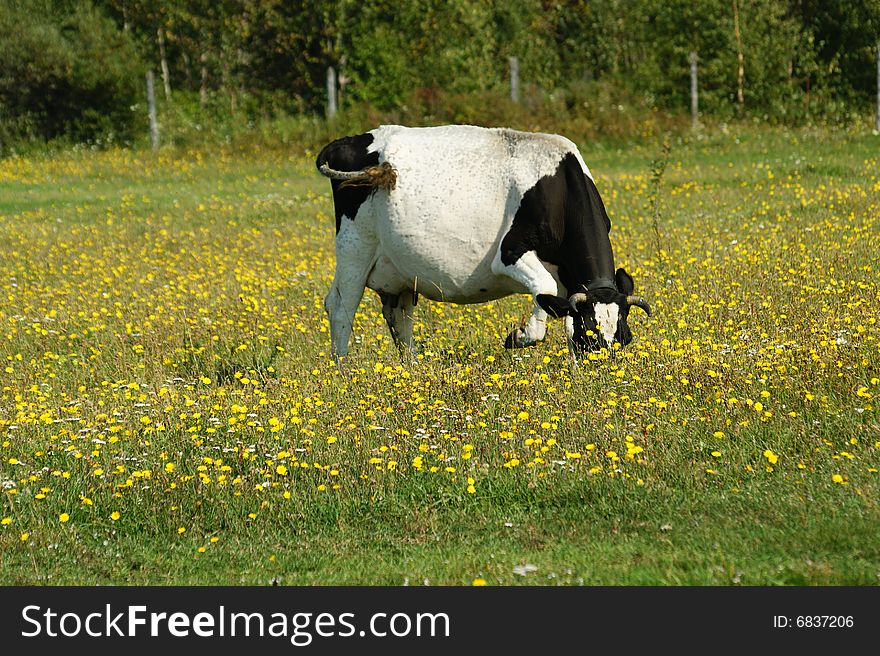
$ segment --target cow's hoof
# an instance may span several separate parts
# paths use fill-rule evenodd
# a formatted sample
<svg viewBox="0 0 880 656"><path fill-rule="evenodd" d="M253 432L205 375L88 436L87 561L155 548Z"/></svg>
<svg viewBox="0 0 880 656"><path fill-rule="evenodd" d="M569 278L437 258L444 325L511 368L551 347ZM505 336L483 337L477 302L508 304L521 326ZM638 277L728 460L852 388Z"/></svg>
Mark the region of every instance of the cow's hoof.
<svg viewBox="0 0 880 656"><path fill-rule="evenodd" d="M506 338L504 346L507 349L515 349L528 347L533 345L534 343L526 340L524 329L519 328L512 331Z"/></svg>

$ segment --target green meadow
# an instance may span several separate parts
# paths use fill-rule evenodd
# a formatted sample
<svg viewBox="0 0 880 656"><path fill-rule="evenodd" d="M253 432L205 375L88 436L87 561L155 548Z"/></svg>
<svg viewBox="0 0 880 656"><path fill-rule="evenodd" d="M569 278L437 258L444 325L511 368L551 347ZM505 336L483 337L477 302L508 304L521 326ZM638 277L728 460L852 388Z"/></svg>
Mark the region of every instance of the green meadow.
<svg viewBox="0 0 880 656"><path fill-rule="evenodd" d="M643 145L579 144L611 217L616 264L628 269L654 314L631 314L632 345L591 355L572 367L559 321L551 324L546 341L527 350L505 351L503 338L531 312L526 295L468 307L419 301L416 321L417 359L400 357L384 324L377 296L367 291L356 318L351 353L341 369L333 361L323 300L334 274L334 224L329 182L314 170L314 153L295 146L214 147L204 151L81 150L0 160L0 580L1 584L288 585L876 585L880 579L880 347L878 263L880 228L880 138L869 133L728 126Z"/></svg>

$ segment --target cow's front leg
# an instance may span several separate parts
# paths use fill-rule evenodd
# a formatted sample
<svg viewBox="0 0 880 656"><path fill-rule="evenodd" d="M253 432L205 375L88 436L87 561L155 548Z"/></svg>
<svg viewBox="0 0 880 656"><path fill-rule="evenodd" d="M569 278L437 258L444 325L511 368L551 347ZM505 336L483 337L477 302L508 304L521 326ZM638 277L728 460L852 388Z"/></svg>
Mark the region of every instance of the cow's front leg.
<svg viewBox="0 0 880 656"><path fill-rule="evenodd" d="M507 275L522 284L534 298L539 294L549 293L556 295L564 291L556 278L545 266L534 251L529 251L517 256L499 251L492 265L493 273ZM535 301L533 312L525 326L513 330L508 336L505 342L505 348L520 348L533 345L545 338L547 328L546 323L548 315Z"/></svg>
<svg viewBox="0 0 880 656"><path fill-rule="evenodd" d="M375 261L376 244L359 233L353 222L343 218L341 229L336 238L336 267L334 279L329 292L325 299L324 305L329 317L332 353L338 359L347 355L356 311L364 293L367 277Z"/></svg>
<svg viewBox="0 0 880 656"><path fill-rule="evenodd" d="M541 341L545 338L547 330L546 324L548 316L546 312L535 302L533 312L524 326L514 329L507 337L505 343L505 349L522 348L531 346Z"/></svg>
<svg viewBox="0 0 880 656"><path fill-rule="evenodd" d="M383 314L395 344L402 353L406 351L413 355L417 354L413 334L413 311L415 303L415 293L411 290L406 290L399 294L379 293L382 303Z"/></svg>

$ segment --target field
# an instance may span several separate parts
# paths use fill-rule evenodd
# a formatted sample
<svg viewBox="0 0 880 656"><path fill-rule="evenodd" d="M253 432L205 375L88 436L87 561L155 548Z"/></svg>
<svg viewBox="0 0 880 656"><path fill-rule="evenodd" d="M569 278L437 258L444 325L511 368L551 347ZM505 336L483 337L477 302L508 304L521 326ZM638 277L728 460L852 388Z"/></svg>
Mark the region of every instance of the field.
<svg viewBox="0 0 880 656"><path fill-rule="evenodd" d="M378 298L368 291L357 315L351 356L341 371L329 355L328 325L322 304L335 267L330 186L313 168L313 154L254 147L197 152L73 151L56 156L0 160L0 484L0 584L35 584L530 585L876 585L880 580L880 330L879 324L880 141L870 134L731 128L672 143L665 168L659 143L629 149L580 144L612 219L616 263L628 270L655 313L632 313L633 344L570 365L560 323L551 324L546 342L528 350L504 351L503 339L531 310L525 295L473 307L419 302L415 334L422 352L415 361L400 358L383 323Z"/></svg>

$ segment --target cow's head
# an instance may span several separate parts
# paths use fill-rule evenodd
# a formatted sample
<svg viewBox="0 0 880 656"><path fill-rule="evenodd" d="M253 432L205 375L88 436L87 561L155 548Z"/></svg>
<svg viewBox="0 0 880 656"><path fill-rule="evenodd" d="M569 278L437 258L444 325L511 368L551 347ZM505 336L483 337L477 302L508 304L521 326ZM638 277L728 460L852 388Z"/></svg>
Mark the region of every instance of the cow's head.
<svg viewBox="0 0 880 656"><path fill-rule="evenodd" d="M650 317L651 309L647 302L640 297L633 295L634 286L632 277L622 268L617 270L614 281L603 279L598 279L590 283L585 290L574 294L568 299L549 294L539 294L536 298L539 305L551 316L564 318L567 336L577 350L586 351L597 351L604 347L610 348L616 342L624 346L631 342L632 336L627 320L630 308L634 306L643 309Z"/></svg>

